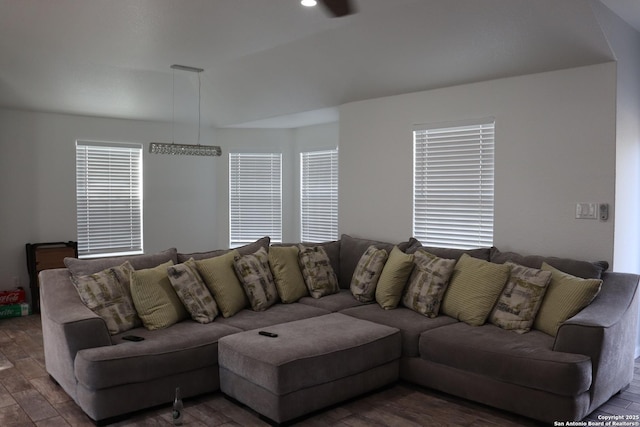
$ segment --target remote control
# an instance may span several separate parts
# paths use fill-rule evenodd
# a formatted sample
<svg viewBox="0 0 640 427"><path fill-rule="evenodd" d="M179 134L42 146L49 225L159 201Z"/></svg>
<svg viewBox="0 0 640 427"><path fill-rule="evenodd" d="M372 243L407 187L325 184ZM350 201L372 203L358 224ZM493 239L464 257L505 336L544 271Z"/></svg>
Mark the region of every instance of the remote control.
<svg viewBox="0 0 640 427"><path fill-rule="evenodd" d="M278 337L278 335L277 334L265 331L259 331L259 334L265 336L273 338Z"/></svg>
<svg viewBox="0 0 640 427"><path fill-rule="evenodd" d="M123 340L134 341L134 342L143 341L144 339L143 337L131 335L127 335L122 337Z"/></svg>

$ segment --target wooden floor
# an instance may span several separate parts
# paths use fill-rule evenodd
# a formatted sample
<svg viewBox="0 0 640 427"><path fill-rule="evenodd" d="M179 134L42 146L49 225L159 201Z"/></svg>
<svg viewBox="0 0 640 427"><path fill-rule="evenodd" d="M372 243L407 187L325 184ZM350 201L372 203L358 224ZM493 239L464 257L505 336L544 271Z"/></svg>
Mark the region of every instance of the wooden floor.
<svg viewBox="0 0 640 427"><path fill-rule="evenodd" d="M48 376L44 368L42 336L39 315L0 320L0 427L19 426L94 426L91 422L75 404ZM471 402L402 382L385 389L325 410L299 421L296 425L313 427L318 426L487 426L539 426L544 425L531 420ZM214 393L185 401L184 426L264 426L268 425L253 412L228 400L220 393ZM640 361L636 361L634 382L627 390L615 396L585 420L597 420L597 414L614 415L640 415ZM170 413L171 404L142 412L112 426L172 426Z"/></svg>

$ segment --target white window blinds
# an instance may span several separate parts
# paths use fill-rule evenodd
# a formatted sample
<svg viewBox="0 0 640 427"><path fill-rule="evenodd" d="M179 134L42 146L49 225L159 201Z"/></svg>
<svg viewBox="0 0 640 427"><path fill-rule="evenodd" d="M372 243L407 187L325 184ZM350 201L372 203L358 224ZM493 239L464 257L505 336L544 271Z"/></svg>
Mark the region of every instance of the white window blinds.
<svg viewBox="0 0 640 427"><path fill-rule="evenodd" d="M230 246L235 247L249 243L265 236L270 236L272 242L282 242L282 173L281 169L282 157L281 153L229 153L229 160Z"/></svg>
<svg viewBox="0 0 640 427"><path fill-rule="evenodd" d="M320 242L338 239L338 149L321 151L305 152L300 153L300 161L301 181L300 185L301 221L301 242Z"/></svg>
<svg viewBox="0 0 640 427"><path fill-rule="evenodd" d="M413 233L424 245L464 249L493 246L494 186L494 121L459 126L418 129L414 131L414 158Z"/></svg>
<svg viewBox="0 0 640 427"><path fill-rule="evenodd" d="M143 253L142 238L142 146L138 144L118 144L76 141L76 185L78 252L81 257Z"/></svg>

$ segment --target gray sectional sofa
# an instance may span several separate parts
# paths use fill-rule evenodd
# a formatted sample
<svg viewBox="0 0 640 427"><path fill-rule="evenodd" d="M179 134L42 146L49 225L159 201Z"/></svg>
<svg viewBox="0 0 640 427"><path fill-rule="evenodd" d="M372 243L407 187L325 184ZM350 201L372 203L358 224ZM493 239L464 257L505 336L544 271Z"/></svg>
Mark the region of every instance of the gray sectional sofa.
<svg viewBox="0 0 640 427"><path fill-rule="evenodd" d="M385 310L375 303L361 303L353 297L349 287L355 269L363 253L372 245L390 251L395 245L342 235L341 240L322 244L338 279L340 292L317 299L307 296L288 304L278 303L263 311L257 312L248 307L228 318L218 317L207 325L187 319L161 330L148 330L142 327L111 336L104 321L82 303L71 280L71 274L88 274L123 262L120 258L96 260L68 260L68 268L42 271L40 275L41 307L46 368L51 377L65 390L90 418L99 423L107 423L131 412L171 402L175 386L180 386L183 398L220 390L220 369L218 361L218 342L224 337L242 332L307 319L324 319L331 313L338 313L399 330L397 378L546 422L580 420L629 384L632 379L638 315L638 275L606 272L606 264L504 253L492 247L468 251L426 247L428 252L443 258L457 259L465 252L473 257L499 263L510 261L537 268L544 262L577 277L603 278L602 290L587 307L561 325L555 337L535 329L523 335L488 323L475 327L443 314L431 319L400 304L395 310ZM154 267L166 261L183 262L190 258L205 259L224 254L226 250L186 255L171 249L162 253L128 258L135 269ZM259 247L270 247L266 238L239 249L240 254L253 253ZM408 254L421 246L418 241L411 239L396 245ZM123 335L141 335L145 341L131 342L122 340Z"/></svg>

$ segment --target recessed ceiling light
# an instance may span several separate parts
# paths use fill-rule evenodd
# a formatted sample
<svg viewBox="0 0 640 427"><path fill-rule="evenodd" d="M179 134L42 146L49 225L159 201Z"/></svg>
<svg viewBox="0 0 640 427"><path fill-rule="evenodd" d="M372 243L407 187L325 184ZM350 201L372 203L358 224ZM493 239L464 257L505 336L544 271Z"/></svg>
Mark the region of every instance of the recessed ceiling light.
<svg viewBox="0 0 640 427"><path fill-rule="evenodd" d="M301 0L301 5L308 7L312 7L317 5L317 1L315 0Z"/></svg>

